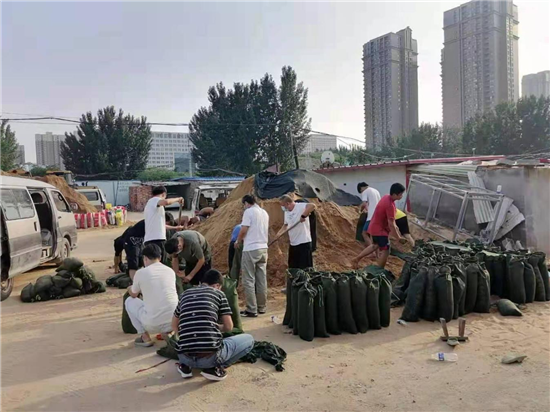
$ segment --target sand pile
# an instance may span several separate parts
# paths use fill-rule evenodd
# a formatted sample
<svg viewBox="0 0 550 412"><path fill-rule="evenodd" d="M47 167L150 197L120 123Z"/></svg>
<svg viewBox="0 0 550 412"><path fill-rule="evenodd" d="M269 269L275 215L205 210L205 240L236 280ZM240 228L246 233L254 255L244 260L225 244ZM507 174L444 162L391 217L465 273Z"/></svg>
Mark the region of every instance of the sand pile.
<svg viewBox="0 0 550 412"><path fill-rule="evenodd" d="M317 269L331 271L341 271L353 269L350 263L351 258L361 251L362 247L355 239L355 229L359 216L358 209L354 207L341 207L332 202L320 202L315 198L313 202L317 205L317 250L314 254L314 262ZM234 189L226 202L207 220L198 225L196 229L204 235L211 245L213 256L213 266L223 272L228 271L227 252L231 234L233 227L241 222L243 211L241 200L242 196L253 192L253 177L242 182L238 187ZM270 247L267 267L268 273L268 285L273 286L280 286L284 284L288 255L288 236L284 237ZM273 199L258 203L268 212L270 219L269 238L273 239L283 223L283 213L277 200ZM390 257L386 268L399 276L403 262L395 257ZM362 261L365 266L374 262L366 259Z"/></svg>
<svg viewBox="0 0 550 412"><path fill-rule="evenodd" d="M55 175L49 175L51 176L37 177L33 179L39 180L52 185L59 189L65 198L69 203L76 203L79 209L74 212L79 213L97 212L96 208L90 203L84 195L75 190L71 188L63 178Z"/></svg>

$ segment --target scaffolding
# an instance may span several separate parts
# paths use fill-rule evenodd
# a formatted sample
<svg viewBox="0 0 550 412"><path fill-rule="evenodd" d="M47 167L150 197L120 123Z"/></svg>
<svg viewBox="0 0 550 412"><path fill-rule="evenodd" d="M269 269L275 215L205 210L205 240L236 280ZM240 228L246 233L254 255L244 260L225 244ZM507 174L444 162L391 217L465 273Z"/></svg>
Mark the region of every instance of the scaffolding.
<svg viewBox="0 0 550 412"><path fill-rule="evenodd" d="M407 203L410 190L414 182L432 189L428 210L423 224L419 224L423 229L440 236L442 235L428 227L429 223L436 220L435 218L441 197L443 193L459 198L462 202L454 228L452 241L455 241L459 233L462 229L468 205L470 201L480 201L497 202L493 208L492 219L488 225L486 232L486 236L482 237L482 241L488 244L492 244L499 228L496 227L504 199L504 195L484 188L476 187L456 179L444 176L436 176L421 174L413 174L410 179L405 198Z"/></svg>

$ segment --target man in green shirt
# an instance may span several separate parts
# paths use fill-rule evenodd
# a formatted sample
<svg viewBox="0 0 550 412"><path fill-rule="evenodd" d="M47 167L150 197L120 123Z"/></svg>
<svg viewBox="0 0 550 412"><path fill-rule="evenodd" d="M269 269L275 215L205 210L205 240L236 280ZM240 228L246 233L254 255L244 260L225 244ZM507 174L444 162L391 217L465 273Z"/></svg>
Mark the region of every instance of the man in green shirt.
<svg viewBox="0 0 550 412"><path fill-rule="evenodd" d="M178 277L181 277L184 283L189 283L193 285L198 285L202 280L202 275L211 269L211 250L209 244L202 234L193 230L186 230L175 233L171 239L166 242L165 247L166 252L172 256L172 268ZM185 261L185 274L179 270L179 264L180 260Z"/></svg>

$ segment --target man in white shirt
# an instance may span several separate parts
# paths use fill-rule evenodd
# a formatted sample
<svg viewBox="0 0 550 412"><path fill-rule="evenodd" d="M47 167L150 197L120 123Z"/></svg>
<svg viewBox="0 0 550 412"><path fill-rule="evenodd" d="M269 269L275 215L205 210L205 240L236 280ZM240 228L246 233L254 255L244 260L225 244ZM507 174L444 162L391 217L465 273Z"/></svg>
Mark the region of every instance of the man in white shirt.
<svg viewBox="0 0 550 412"><path fill-rule="evenodd" d="M377 205L381 197L379 191L371 187L365 182L362 182L357 185L357 189L361 196L362 202L360 209L361 212L367 212L367 217L364 225L362 234L365 241L367 247L372 244L372 240L370 236L367 232L372 218Z"/></svg>
<svg viewBox="0 0 550 412"><path fill-rule="evenodd" d="M266 312L267 294L267 284L266 271L268 252L269 214L257 204L253 195L247 195L242 198L242 202L245 208L241 225L241 229L235 244L235 248L238 248L240 243L243 242L242 265L243 272L242 279L245 292L246 309L240 313L242 316L253 317L257 317L258 313L262 314Z"/></svg>
<svg viewBox="0 0 550 412"><path fill-rule="evenodd" d="M175 284L176 278L174 271L160 262L161 254L160 248L154 244L150 244L143 249L143 256L145 267L135 273L132 285L128 287L128 293L130 297L126 299L125 304L126 310L134 327L140 335L135 341L135 345L147 347L154 345L149 333L160 333L166 336L172 329L171 323L173 313L178 303L178 297ZM143 300L138 298L139 294L143 295Z"/></svg>
<svg viewBox="0 0 550 412"><path fill-rule="evenodd" d="M166 230L169 229L182 230L184 226L172 226L166 224L165 211L164 206L170 205L178 202L183 206L184 200L182 197L166 199L167 191L164 186L153 187L152 192L153 196L147 203L144 210L145 230L144 245L155 244L162 250L161 262L165 260L165 255L164 244L166 240Z"/></svg>
<svg viewBox="0 0 550 412"><path fill-rule="evenodd" d="M284 214L284 224L277 234L278 237L286 232L288 232L290 242L288 258L288 268L303 269L313 267L312 244L309 216L317 207L312 203L296 203L290 195L285 195L279 198L280 204Z"/></svg>

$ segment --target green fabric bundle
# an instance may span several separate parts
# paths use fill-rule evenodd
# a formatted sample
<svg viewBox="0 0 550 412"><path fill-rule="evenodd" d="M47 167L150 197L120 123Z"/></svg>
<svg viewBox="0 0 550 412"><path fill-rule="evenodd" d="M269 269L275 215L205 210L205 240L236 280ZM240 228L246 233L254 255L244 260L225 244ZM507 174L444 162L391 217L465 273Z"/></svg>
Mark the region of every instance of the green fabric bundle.
<svg viewBox="0 0 550 412"><path fill-rule="evenodd" d="M367 286L366 305L368 320L368 327L371 329L381 329L381 323L379 302L380 298L379 297L380 283L378 278L374 278L367 281Z"/></svg>
<svg viewBox="0 0 550 412"><path fill-rule="evenodd" d="M336 282L336 288L338 308L339 329L352 334L356 334L358 333L356 324L354 319L351 298L351 292L349 278L346 276L341 276Z"/></svg>
<svg viewBox="0 0 550 412"><path fill-rule="evenodd" d="M382 327L389 327L391 318L391 302L392 288L390 280L386 276L382 276L378 278L380 282L379 297L379 301L380 321Z"/></svg>
<svg viewBox="0 0 550 412"><path fill-rule="evenodd" d="M329 275L330 276L323 276L322 281L323 289L325 297L325 316L327 331L329 334L336 335L340 335L341 331L339 325L338 306L338 302L336 290L335 281L333 277Z"/></svg>
<svg viewBox="0 0 550 412"><path fill-rule="evenodd" d="M235 280L228 277L224 277L223 281L222 290L225 294L232 312L233 330L230 332L234 335L242 333L242 323L240 315L239 307L239 303L237 289L237 283Z"/></svg>
<svg viewBox="0 0 550 412"><path fill-rule="evenodd" d="M451 274L451 269L447 266L442 266L439 270L439 272L436 276L434 281L437 299L437 318L439 319L444 318L447 322L451 321L453 317L454 307L453 286Z"/></svg>
<svg viewBox="0 0 550 412"><path fill-rule="evenodd" d="M362 276L354 275L349 277L350 288L351 292L351 301L353 316L358 332L365 333L369 330L369 321L367 315L367 286Z"/></svg>
<svg viewBox="0 0 550 412"><path fill-rule="evenodd" d="M70 257L65 259L64 259L62 263L56 270L56 272L58 272L62 270L66 270L69 272L73 273L77 271L83 266L83 262L79 259L74 257Z"/></svg>

